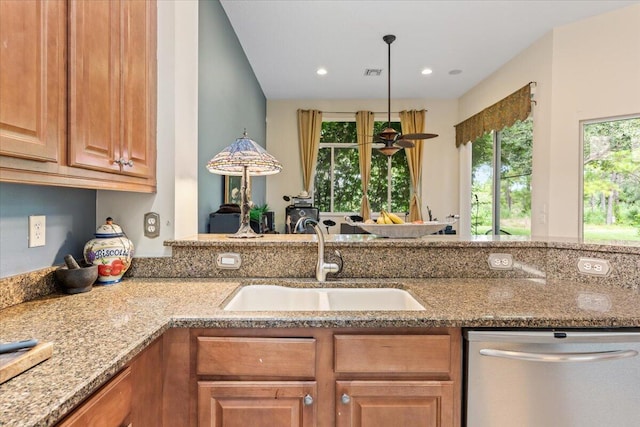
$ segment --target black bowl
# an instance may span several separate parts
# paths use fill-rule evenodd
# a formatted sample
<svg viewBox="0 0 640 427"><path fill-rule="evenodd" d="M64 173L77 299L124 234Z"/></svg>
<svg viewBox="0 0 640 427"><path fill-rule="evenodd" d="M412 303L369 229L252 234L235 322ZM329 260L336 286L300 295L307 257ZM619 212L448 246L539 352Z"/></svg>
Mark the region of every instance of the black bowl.
<svg viewBox="0 0 640 427"><path fill-rule="evenodd" d="M64 292L71 294L86 292L90 291L94 282L98 279L98 265L90 265L75 269L68 269L65 265L54 271L54 277Z"/></svg>

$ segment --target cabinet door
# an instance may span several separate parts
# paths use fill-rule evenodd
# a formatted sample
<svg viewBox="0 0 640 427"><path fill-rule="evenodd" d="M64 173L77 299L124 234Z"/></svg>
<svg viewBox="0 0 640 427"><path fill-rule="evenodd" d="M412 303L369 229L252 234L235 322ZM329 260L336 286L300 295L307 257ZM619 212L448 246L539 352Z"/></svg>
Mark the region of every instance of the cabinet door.
<svg viewBox="0 0 640 427"><path fill-rule="evenodd" d="M122 78L121 102L122 138L119 157L129 162L122 167L122 173L145 177L155 176L156 138L156 6L155 0L137 1L128 0L122 2L121 20L122 24L121 34L122 40L121 64Z"/></svg>
<svg viewBox="0 0 640 427"><path fill-rule="evenodd" d="M0 5L0 39L2 43L0 50L0 155L47 162L58 162L59 150L66 142L66 112L65 105L66 97L65 54L66 31L65 20L65 3L61 1L9 0L1 0Z"/></svg>
<svg viewBox="0 0 640 427"><path fill-rule="evenodd" d="M131 373L133 389L132 403L131 422L132 426L137 427L158 427L163 425L162 414L163 407L162 402L163 376L163 340L159 338L135 358L131 364Z"/></svg>
<svg viewBox="0 0 640 427"><path fill-rule="evenodd" d="M73 166L97 170L114 172L147 178L155 176L156 81L156 2L151 0L144 1L130 0L71 0L70 5L70 23L69 108L70 124L69 163Z"/></svg>
<svg viewBox="0 0 640 427"><path fill-rule="evenodd" d="M445 381L337 381L336 390L336 427L385 427L392 426L415 427L454 427L454 398L453 383Z"/></svg>
<svg viewBox="0 0 640 427"><path fill-rule="evenodd" d="M88 426L99 427L113 427L130 426L131 409L132 401L132 387L131 372L130 368L126 368L125 370L118 374L70 415L57 426L60 427L84 427Z"/></svg>
<svg viewBox="0 0 640 427"><path fill-rule="evenodd" d="M69 158L69 165L98 170L120 172L120 165L113 162L120 158L119 144L121 140L120 127L120 28L120 1L102 0L85 1L81 0L72 0L69 4Z"/></svg>
<svg viewBox="0 0 640 427"><path fill-rule="evenodd" d="M316 410L316 403L311 400L317 397L315 382L294 381L278 382L243 381L199 381L198 386L198 426L203 427L207 426L218 427L277 427L299 426L306 427L315 426Z"/></svg>

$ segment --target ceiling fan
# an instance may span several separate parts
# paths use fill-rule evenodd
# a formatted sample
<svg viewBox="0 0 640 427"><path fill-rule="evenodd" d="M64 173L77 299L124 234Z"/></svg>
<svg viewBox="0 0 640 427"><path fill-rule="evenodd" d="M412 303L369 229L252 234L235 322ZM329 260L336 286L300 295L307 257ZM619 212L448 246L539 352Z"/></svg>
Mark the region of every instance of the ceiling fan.
<svg viewBox="0 0 640 427"><path fill-rule="evenodd" d="M420 140L433 138L438 136L437 134L425 133L402 134L391 127L391 52L391 45L396 39L396 35L384 35L383 40L388 46L388 116L387 127L374 137L374 142L379 142L385 144L377 150L390 157L402 148L412 148L416 144L411 140Z"/></svg>

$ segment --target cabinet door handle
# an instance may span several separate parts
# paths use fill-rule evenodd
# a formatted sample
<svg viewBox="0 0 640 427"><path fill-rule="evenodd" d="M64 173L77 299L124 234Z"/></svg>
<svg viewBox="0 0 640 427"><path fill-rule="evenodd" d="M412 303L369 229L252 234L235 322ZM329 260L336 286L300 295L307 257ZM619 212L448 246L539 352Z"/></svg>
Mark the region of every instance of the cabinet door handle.
<svg viewBox="0 0 640 427"><path fill-rule="evenodd" d="M344 404L349 404L351 400L350 396L348 395L349 394L343 393L341 397L341 402Z"/></svg>
<svg viewBox="0 0 640 427"><path fill-rule="evenodd" d="M133 167L134 165L134 164L133 160L129 159L130 160L126 160L123 158L121 158L113 161L114 164L118 164L122 166L122 167L126 166Z"/></svg>
<svg viewBox="0 0 640 427"><path fill-rule="evenodd" d="M310 394L306 394L303 398L303 403L305 406L309 406L313 404L314 399L313 398Z"/></svg>

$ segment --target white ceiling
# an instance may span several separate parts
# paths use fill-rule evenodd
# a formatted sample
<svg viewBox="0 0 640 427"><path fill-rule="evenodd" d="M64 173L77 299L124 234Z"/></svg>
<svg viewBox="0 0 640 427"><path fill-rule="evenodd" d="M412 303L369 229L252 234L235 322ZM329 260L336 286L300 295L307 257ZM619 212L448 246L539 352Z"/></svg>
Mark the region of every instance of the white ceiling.
<svg viewBox="0 0 640 427"><path fill-rule="evenodd" d="M457 98L489 75L553 28L636 3L640 1L588 0L354 0L220 0L225 10L267 99L358 99L387 97L387 44L381 39L386 33L398 36L391 46L391 94L393 98ZM366 68L384 69L380 77L364 77ZM425 77L419 73L425 67L433 68L433 74ZM317 76L316 69L323 66L329 71L326 76ZM450 76L449 71L455 69L463 70L461 74Z"/></svg>

